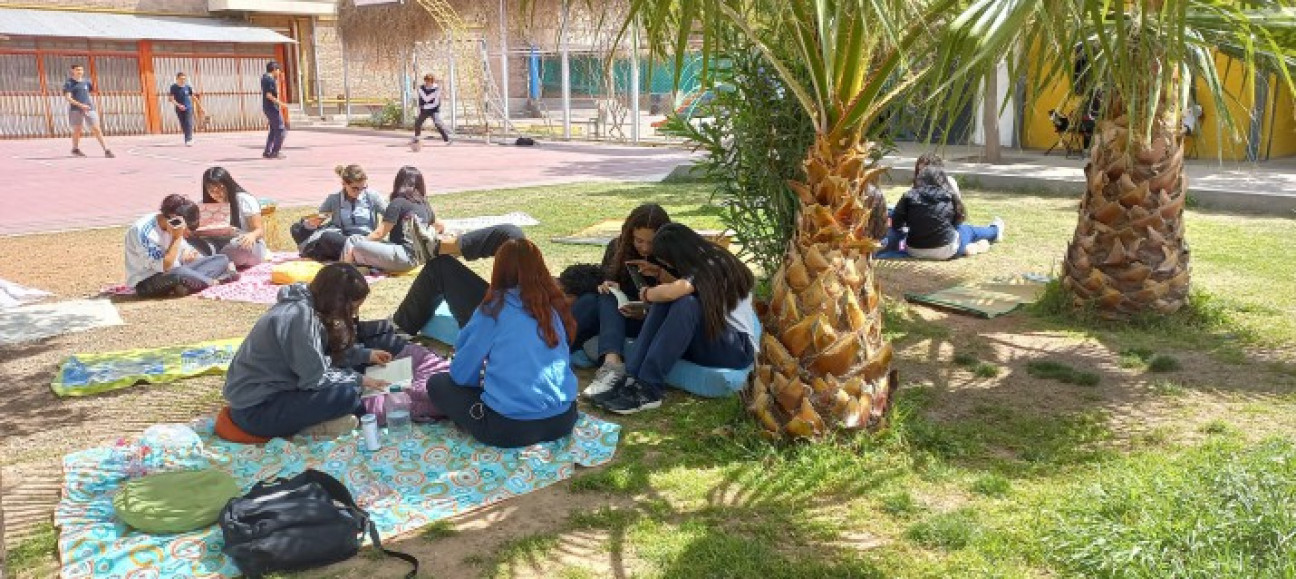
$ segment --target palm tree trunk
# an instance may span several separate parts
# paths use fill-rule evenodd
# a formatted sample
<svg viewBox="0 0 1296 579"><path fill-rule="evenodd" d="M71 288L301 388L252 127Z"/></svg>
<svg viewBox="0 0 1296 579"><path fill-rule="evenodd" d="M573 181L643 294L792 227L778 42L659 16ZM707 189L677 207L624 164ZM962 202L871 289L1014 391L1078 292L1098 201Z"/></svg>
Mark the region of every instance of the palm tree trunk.
<svg viewBox="0 0 1296 579"><path fill-rule="evenodd" d="M1124 319L1140 313L1174 313L1187 302L1190 274L1188 246L1184 236L1184 210L1188 183L1183 171L1182 139L1173 115L1161 109L1153 128L1149 145L1127 137L1129 129L1125 116L1102 120L1098 126L1089 164L1085 168L1087 192L1080 206L1078 224L1065 258L1063 283L1078 308L1091 308L1107 319ZM1119 114L1119 106L1108 107L1112 115Z"/></svg>
<svg viewBox="0 0 1296 579"><path fill-rule="evenodd" d="M891 368L892 346L882 338L881 291L873 272L872 252L877 246L876 218L885 216L885 207L875 182L885 169L868 160L872 143L860 144L857 139L832 140L820 133L804 161L807 181L790 183L802 202L796 231L784 261L774 278L757 367L743 395L748 407L769 437L814 438L837 428L856 429L879 425L885 417L897 379Z"/></svg>

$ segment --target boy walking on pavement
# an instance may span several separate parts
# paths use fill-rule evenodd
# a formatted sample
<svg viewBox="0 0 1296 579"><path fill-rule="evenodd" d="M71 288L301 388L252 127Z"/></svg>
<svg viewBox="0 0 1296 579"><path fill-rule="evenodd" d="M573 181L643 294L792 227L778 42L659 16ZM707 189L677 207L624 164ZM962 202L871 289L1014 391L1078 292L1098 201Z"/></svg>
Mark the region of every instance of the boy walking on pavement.
<svg viewBox="0 0 1296 579"><path fill-rule="evenodd" d="M181 72L176 75L176 81L169 89L169 100L174 107L183 132L186 146L191 146L193 139L195 112L194 108L198 98L193 92L192 87L187 84L187 77L185 73Z"/></svg>
<svg viewBox="0 0 1296 579"><path fill-rule="evenodd" d="M266 66L266 72L261 78L261 91L263 95L263 111L270 125L263 157L269 159L282 159L287 158L280 151L286 135L286 127L282 112L283 102L279 99L278 88L278 77L281 73L281 67L277 62L271 61Z"/></svg>
<svg viewBox="0 0 1296 579"><path fill-rule="evenodd" d="M424 84L417 88L420 112L414 126L414 136L413 143L417 146L422 126L427 119L431 118L435 127L439 132L442 138L447 145L451 144L451 140L440 117L441 93L440 87L433 75L429 73L424 76Z"/></svg>
<svg viewBox="0 0 1296 579"><path fill-rule="evenodd" d="M94 107L91 94L94 90L93 84L88 80L84 78L84 67L80 64L72 64L71 69L71 75L63 85L63 95L69 103L69 122L72 132L73 155L79 157L87 156L79 149L83 128L88 123L92 133L103 149L106 157L111 158L116 157L107 147L100 126L98 114Z"/></svg>

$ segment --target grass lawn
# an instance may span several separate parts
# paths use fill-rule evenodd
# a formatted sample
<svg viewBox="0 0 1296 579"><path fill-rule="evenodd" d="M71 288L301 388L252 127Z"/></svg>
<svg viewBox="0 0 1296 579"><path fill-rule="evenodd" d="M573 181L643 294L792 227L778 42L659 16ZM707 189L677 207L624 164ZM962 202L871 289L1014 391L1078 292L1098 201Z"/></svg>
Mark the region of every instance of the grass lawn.
<svg viewBox="0 0 1296 579"><path fill-rule="evenodd" d="M878 262L887 301L887 328L904 384L891 428L877 436L847 435L829 444L778 446L760 440L737 399L705 400L673 393L660 410L613 420L625 426L617 459L605 468L580 472L569 482L390 541L392 547L417 554L436 577L1052 577L1296 577L1296 443L1296 261L1296 220L1189 212L1196 295L1189 314L1127 326L1072 321L1041 310L984 321L906 305L900 294L1021 272L1053 272L1075 225L1073 200L1014 193L964 191L975 223L1004 215L1009 239L985 256L945 263ZM219 378L196 378L179 387L141 387L85 400L57 401L47 390L54 364L67 353L152 345L167 338L118 328L56 338L32 347L0 349L0 375L5 375L3 467L10 570L20 578L56 574L49 511L57 500L58 458L65 452L137 432L153 422L191 418L219 407ZM542 222L527 233L539 241L555 273L567 264L599 260L601 248L550 244L549 240L605 219L622 217L641 200L661 201L676 219L703 228L721 224L704 185L612 185L602 184L474 193L434 199L438 214L452 217L526 210ZM180 315L195 339L235 336L244 331L264 308L191 299L121 306L129 327L158 328ZM60 247L115 256L120 252L121 229L60 235ZM121 278L119 264L40 286L67 297ZM351 562L296 577L372 577L403 567L361 556ZM383 317L392 311L410 281L399 279L376 284L363 314ZM37 286L36 266L0 262L0 277ZM10 255L49 243L47 236L0 239L0 250ZM85 255L50 257L72 263Z"/></svg>

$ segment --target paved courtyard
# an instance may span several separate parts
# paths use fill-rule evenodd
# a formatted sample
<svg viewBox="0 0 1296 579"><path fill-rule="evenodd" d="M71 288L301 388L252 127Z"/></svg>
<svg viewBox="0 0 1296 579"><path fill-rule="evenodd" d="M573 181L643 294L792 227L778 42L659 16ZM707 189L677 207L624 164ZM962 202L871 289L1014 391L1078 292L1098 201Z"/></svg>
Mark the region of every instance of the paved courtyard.
<svg viewBox="0 0 1296 579"><path fill-rule="evenodd" d="M371 177L370 186L386 193L397 168L413 164L426 174L430 191L439 194L461 191L589 181L658 181L690 156L680 148L611 146L544 142L534 147L517 147L463 140L446 147L438 141L427 141L420 152L411 152L406 135L299 130L290 131L284 149L286 160L267 160L260 158L265 133L198 134L194 147L184 147L178 135L110 137L108 143L118 158L107 159L93 140L81 144L89 158L71 157L69 139L0 140L0 174L4 175L5 234L20 234L127 224L135 217L155 208L164 195L177 192L198 198L202 171L211 166L224 166L253 194L276 199L281 205L313 205L338 188L334 165L360 163Z"/></svg>

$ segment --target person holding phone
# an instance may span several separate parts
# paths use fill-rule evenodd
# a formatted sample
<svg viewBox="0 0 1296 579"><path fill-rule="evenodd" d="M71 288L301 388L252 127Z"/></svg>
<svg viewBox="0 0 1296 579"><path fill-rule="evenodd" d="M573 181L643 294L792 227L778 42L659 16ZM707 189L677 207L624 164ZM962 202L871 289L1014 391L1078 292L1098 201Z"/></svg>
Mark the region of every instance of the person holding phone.
<svg viewBox="0 0 1296 579"><path fill-rule="evenodd" d="M664 207L653 202L636 207L623 223L620 236L607 245L602 262L605 280L594 293L578 296L572 306L578 327L575 347L580 347L592 337L598 336L597 362L602 363L593 380L583 393L584 397L594 396L608 391L616 384L625 379L624 351L626 338L638 336L647 312L644 306L620 307L614 289L623 293L632 301L638 300L640 289L663 281L675 281L673 277L652 260L652 241L658 230L671 220Z"/></svg>
<svg viewBox="0 0 1296 579"><path fill-rule="evenodd" d="M393 183L392 192L378 226L369 235L351 235L345 242L340 261L367 266L391 273L402 273L413 269L429 258L426 251L415 248L416 236L415 229L421 228L425 233L429 228L438 233L444 231L444 225L436 219L436 215L427 201L425 180L421 172L413 166L403 166L398 171Z"/></svg>
<svg viewBox="0 0 1296 579"><path fill-rule="evenodd" d="M232 239L227 235L210 237L199 235L206 242L211 254L220 253L229 257L231 262L239 269L255 266L263 262L268 252L264 238L265 230L259 201L236 182L228 171L221 167L211 167L204 172L202 179L203 203L224 203L229 205L230 225L239 231Z"/></svg>
<svg viewBox="0 0 1296 579"><path fill-rule="evenodd" d="M745 368L753 364L759 346L758 323L751 299L755 281L752 272L729 251L703 238L690 228L677 223L661 226L652 240L652 255L664 270L673 270L673 281L642 289L639 294L640 299L651 304L633 352L625 365L626 377L605 393L593 397L594 403L614 413L629 414L659 407L663 398L666 375L679 360L684 359L703 366L736 369Z"/></svg>
<svg viewBox="0 0 1296 579"><path fill-rule="evenodd" d="M127 231L125 237L125 265L127 273L126 283L141 297L183 296L223 282L237 279L229 258L224 255L203 256L185 240L199 225L199 207L184 195L172 194L164 199L159 210L141 217Z"/></svg>
<svg viewBox="0 0 1296 579"><path fill-rule="evenodd" d="M323 261L339 261L348 237L353 235L368 236L379 226L379 221L387 206L387 202L380 193L368 187L368 175L360 165L337 165L334 170L341 180L341 189L326 198L315 213L304 218L290 227L290 233L297 244L302 257Z"/></svg>
<svg viewBox="0 0 1296 579"><path fill-rule="evenodd" d="M393 348L404 344L377 345L366 339L364 324L355 321L370 288L359 270L349 264L331 264L321 269L310 284L295 283L281 288L276 303L257 321L231 360L222 393L230 408L230 418L241 430L258 437L290 437L298 434L327 437L342 435L359 426L357 417L365 412L360 398L365 390L384 391L389 384L364 376L363 368L371 364L385 364L393 360Z"/></svg>

